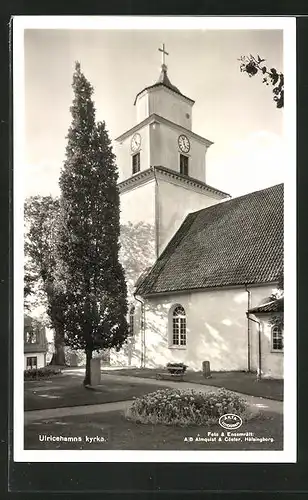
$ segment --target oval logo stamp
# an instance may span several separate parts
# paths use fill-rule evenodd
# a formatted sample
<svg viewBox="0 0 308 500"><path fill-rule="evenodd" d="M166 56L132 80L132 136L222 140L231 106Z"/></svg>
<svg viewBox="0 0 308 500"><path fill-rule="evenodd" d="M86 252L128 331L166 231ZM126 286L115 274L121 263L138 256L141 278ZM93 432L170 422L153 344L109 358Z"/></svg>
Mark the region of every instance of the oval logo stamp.
<svg viewBox="0 0 308 500"><path fill-rule="evenodd" d="M231 414L227 414L223 415L219 418L219 425L226 429L232 430L240 428L243 422L242 419L238 415L229 413Z"/></svg>

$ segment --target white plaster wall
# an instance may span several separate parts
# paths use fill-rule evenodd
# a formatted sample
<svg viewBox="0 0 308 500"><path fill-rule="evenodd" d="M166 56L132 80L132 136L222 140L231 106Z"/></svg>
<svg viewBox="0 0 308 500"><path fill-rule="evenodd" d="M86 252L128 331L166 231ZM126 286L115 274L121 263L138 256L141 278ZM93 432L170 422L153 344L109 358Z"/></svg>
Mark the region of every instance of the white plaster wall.
<svg viewBox="0 0 308 500"><path fill-rule="evenodd" d="M121 193L120 198L120 218L121 228L120 241L121 245L120 254L120 260L124 268L128 292L128 301L129 307L133 302L136 308L135 321L135 334L134 338L129 338L120 351L111 350L110 355L110 359L111 365L122 366L140 366L141 361L140 312L140 304L134 300L135 283L145 269L150 266L155 262L156 255L155 234L155 183L152 179L150 182L139 186L126 192Z"/></svg>
<svg viewBox="0 0 308 500"><path fill-rule="evenodd" d="M263 377L274 378L283 378L284 374L284 356L283 352L271 351L271 326L269 323L270 315L263 315L257 318L261 323L261 372ZM259 354L258 347L258 330L256 325L253 329L252 341L253 355L253 369L257 370L258 364L258 358Z"/></svg>
<svg viewBox="0 0 308 500"><path fill-rule="evenodd" d="M215 195L205 191L195 191L192 186L183 184L183 185L172 183L172 179L165 176L158 178L158 208L159 246L159 255L162 252L189 213L199 210L217 203L223 201Z"/></svg>
<svg viewBox="0 0 308 500"><path fill-rule="evenodd" d="M148 105L148 113L151 114L155 113L179 125L191 130L192 126L192 103L188 102L180 96L169 90L164 87L156 87L149 90Z"/></svg>
<svg viewBox="0 0 308 500"><path fill-rule="evenodd" d="M206 183L206 167L205 160L206 150L206 145L199 141L184 130L182 132L170 126L160 123L156 123L149 126L150 134L150 164L153 166L164 166L177 172L180 172L180 156L181 152L178 145L178 138L181 133L185 134L189 138L191 146L189 153L185 156L189 156L189 176Z"/></svg>
<svg viewBox="0 0 308 500"><path fill-rule="evenodd" d="M27 357L37 357L37 367L40 368L44 367L45 365L45 358L44 353L40 353L32 352L34 353L28 352L25 354L24 355L24 370L28 369L27 368Z"/></svg>
<svg viewBox="0 0 308 500"><path fill-rule="evenodd" d="M148 92L145 92L145 93L138 97L136 104L136 113L137 123L139 123L145 119L149 116L149 96Z"/></svg>
<svg viewBox="0 0 308 500"><path fill-rule="evenodd" d="M133 154L131 150L131 140L134 134L134 133L138 132L141 136L140 159L140 170L145 170L149 168L150 164L149 141L149 129L148 124L130 135L124 139L121 143L117 142L114 143L114 147L113 149L116 156L116 161L119 171L119 178L118 183L129 178L133 175L132 172L132 158Z"/></svg>
<svg viewBox="0 0 308 500"><path fill-rule="evenodd" d="M153 224L155 220L155 183L153 179L147 183L140 185L120 194L120 224L128 222L136 223L141 221Z"/></svg>
<svg viewBox="0 0 308 500"><path fill-rule="evenodd" d="M120 222L121 226L120 241L121 245L120 258L125 270L129 294L133 293L135 283L143 271L154 263L156 256L156 246L155 239L156 235L155 226L155 183L153 179L147 183L134 188L126 192L121 193L120 200Z"/></svg>
<svg viewBox="0 0 308 500"><path fill-rule="evenodd" d="M118 353L115 349L111 349L110 354L110 362L111 366L124 366L141 367L141 352L142 348L141 341L142 343L140 326L141 318L141 309L140 304L136 301L134 302L135 308L135 331L134 336L129 337L126 341Z"/></svg>
<svg viewBox="0 0 308 500"><path fill-rule="evenodd" d="M193 370L201 370L203 361L209 359L212 371L247 370L248 365L247 354L247 321L246 314L248 302L247 293L243 287L239 288L202 291L164 296L160 296L146 300L146 363L148 367L163 366L168 362L184 362ZM187 320L187 344L186 348L169 346L169 330L168 315L173 305L179 303L185 308ZM252 296L252 303L256 303L265 295L269 287L265 286L253 287Z"/></svg>

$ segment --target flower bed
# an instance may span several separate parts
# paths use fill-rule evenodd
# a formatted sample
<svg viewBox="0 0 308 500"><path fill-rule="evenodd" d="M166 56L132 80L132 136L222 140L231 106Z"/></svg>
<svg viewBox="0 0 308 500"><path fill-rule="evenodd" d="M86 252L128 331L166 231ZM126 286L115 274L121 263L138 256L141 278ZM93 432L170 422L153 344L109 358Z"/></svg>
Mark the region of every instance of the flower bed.
<svg viewBox="0 0 308 500"><path fill-rule="evenodd" d="M127 418L138 423L151 424L178 425L203 425L216 424L221 416L228 413L232 413L241 417L244 421L249 419L252 415L245 400L238 395L224 389L214 392L200 392L193 390L171 389L162 389L144 396L136 399L126 413Z"/></svg>

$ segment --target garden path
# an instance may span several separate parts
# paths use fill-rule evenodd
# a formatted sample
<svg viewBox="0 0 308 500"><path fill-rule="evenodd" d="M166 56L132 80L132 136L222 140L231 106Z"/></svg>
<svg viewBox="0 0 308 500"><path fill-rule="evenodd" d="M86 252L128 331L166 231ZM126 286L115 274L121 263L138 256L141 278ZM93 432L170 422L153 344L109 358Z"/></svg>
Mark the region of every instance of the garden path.
<svg viewBox="0 0 308 500"><path fill-rule="evenodd" d="M36 421L65 416L111 412L117 410L123 410L132 404L132 400L128 401L127 400L110 403L96 404L68 407L39 410L25 411L25 424ZM166 387L173 387L185 389L192 389L203 392L216 392L220 389L216 387L186 382L177 382L157 380L146 378L139 378L126 376L125 379L129 384L131 382ZM283 413L283 402L241 394L242 397L246 400L253 410L259 410L267 412ZM123 375L103 374L102 377L108 377L111 383L119 381L119 378L123 383Z"/></svg>

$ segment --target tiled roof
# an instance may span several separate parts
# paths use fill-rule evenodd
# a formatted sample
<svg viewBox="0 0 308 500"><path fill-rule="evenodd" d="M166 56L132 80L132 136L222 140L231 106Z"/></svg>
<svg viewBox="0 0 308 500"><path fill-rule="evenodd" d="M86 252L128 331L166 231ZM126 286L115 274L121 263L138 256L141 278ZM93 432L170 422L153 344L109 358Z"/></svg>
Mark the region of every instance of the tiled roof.
<svg viewBox="0 0 308 500"><path fill-rule="evenodd" d="M280 298L272 301L262 305L260 305L249 310L249 313L254 313L252 314L261 313L284 312L284 298L282 297Z"/></svg>
<svg viewBox="0 0 308 500"><path fill-rule="evenodd" d="M276 281L283 266L283 183L269 188L223 202L190 214L186 218L181 226L156 262L149 274L138 285L136 293L144 295L175 291L258 283L268 283Z"/></svg>

